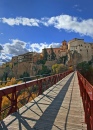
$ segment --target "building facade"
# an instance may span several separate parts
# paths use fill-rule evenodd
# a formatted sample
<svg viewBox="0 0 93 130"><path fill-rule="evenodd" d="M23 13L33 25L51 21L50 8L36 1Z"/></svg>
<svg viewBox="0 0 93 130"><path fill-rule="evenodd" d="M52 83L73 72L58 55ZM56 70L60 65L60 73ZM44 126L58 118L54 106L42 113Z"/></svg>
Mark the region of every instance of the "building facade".
<svg viewBox="0 0 93 130"><path fill-rule="evenodd" d="M84 42L84 39L78 39L76 38L68 42L68 51L69 52L73 54L75 51L82 56L82 63L84 61L88 61L92 59L93 53L93 43L90 43ZM68 60L70 60L71 56L70 58L69 53L68 54Z"/></svg>
<svg viewBox="0 0 93 130"><path fill-rule="evenodd" d="M52 48L54 53L55 53L56 57L56 60L63 56L66 56L67 54L68 46L66 41L65 40L61 43L63 44L58 48ZM47 60L49 60L50 62L51 58L51 48L44 48L47 50L48 56ZM44 49L43 48L42 53L44 53Z"/></svg>
<svg viewBox="0 0 93 130"><path fill-rule="evenodd" d="M58 48L52 48L52 49L56 56L55 60L52 60L51 52L51 48L46 48L46 50L48 54L47 60L45 64L47 67L51 68L52 65L58 63L63 63L69 66L75 66L79 63L85 61L90 61L92 59L93 61L93 43L89 43L84 41L84 39L79 39L75 38L71 40L67 43L65 40L61 43L63 44ZM41 68L42 68L42 64L38 64L37 60L42 60L44 55L43 56L44 52L44 48L42 51L42 53L30 52L20 55L12 57L12 58L11 62L7 62L6 64L3 64L1 69L3 69L7 66L10 66L12 69L15 76L16 74L16 77L18 77L25 72L27 72L31 75L35 75L37 71ZM1 70L1 76L2 74L3 70L2 72ZM67 60L66 58L67 56ZM66 59L66 63L65 61Z"/></svg>

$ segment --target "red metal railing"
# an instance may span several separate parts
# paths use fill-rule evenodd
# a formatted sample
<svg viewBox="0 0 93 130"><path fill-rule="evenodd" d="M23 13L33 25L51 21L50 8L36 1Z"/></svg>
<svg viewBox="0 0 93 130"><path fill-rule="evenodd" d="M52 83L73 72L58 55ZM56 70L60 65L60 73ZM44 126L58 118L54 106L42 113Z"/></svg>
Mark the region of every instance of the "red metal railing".
<svg viewBox="0 0 93 130"><path fill-rule="evenodd" d="M78 72L77 71L78 78L80 89L80 93L82 97L82 99L85 115L85 122L87 125L87 130L93 130L93 87L82 75Z"/></svg>
<svg viewBox="0 0 93 130"><path fill-rule="evenodd" d="M4 88L0 88L0 120L4 119L6 117L10 114L17 111L17 110L28 102L35 98L37 96L41 94L47 89L58 82L60 80L66 76L73 71L66 71L66 72L59 74L54 75L43 78L30 81L19 84L9 86Z"/></svg>

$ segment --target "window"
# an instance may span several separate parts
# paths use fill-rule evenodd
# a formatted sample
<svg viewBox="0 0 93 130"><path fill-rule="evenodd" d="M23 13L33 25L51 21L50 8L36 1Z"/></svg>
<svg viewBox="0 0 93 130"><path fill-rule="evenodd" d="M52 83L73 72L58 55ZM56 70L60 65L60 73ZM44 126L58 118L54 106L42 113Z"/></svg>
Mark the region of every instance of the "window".
<svg viewBox="0 0 93 130"><path fill-rule="evenodd" d="M80 51L82 51L81 48Z"/></svg>
<svg viewBox="0 0 93 130"><path fill-rule="evenodd" d="M86 46L85 47L86 49Z"/></svg>

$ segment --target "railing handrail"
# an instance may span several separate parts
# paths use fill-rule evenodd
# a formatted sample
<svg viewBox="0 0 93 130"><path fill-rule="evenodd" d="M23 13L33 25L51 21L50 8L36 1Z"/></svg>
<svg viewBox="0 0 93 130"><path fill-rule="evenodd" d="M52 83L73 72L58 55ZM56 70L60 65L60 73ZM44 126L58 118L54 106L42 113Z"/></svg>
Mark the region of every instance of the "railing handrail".
<svg viewBox="0 0 93 130"><path fill-rule="evenodd" d="M34 88L34 86L37 86L37 95L43 94L42 93L42 92L49 88L51 86L55 84L60 80L62 79L70 73L73 71L67 71L59 74L57 74L50 76L49 76L42 78L38 79L38 78L34 80L24 82L20 84L17 84L5 87L0 89L0 118L2 119L1 113L8 109L8 112L6 116L16 111L18 110L16 109L20 108L16 105L18 105L17 103L21 101L24 99L25 99L30 97L32 93L33 93L32 88ZM10 106L3 108L2 109L2 105L3 97L7 97L10 102ZM28 94L30 95L25 98L24 97L19 101L19 96L20 92L24 91L22 92L24 92L25 88L27 90L26 92L30 93ZM29 100L27 99L27 103ZM32 90L29 90L30 89Z"/></svg>
<svg viewBox="0 0 93 130"><path fill-rule="evenodd" d="M80 71L77 71L78 75L81 80L82 77L82 83L83 83L87 93L89 96L92 101L93 99L93 85L92 85L88 82L86 78L85 79L83 75L78 72Z"/></svg>
<svg viewBox="0 0 93 130"><path fill-rule="evenodd" d="M78 72L77 72L79 84L80 89L80 93L82 98L83 105L85 114L85 122L87 125L87 130L93 130L93 87L82 75Z"/></svg>
<svg viewBox="0 0 93 130"><path fill-rule="evenodd" d="M18 84L11 85L0 88L0 90L11 88L19 86L25 84L33 82L39 80L44 79L48 77L54 76L68 72L68 71L65 72L56 74L52 74L51 72L51 75L46 77L44 77L43 78L42 76L44 75L39 75L27 77L16 79L17 80L28 78L35 78L37 79L33 79L29 81L23 81L22 83ZM10 82L12 80L7 80L9 81L0 81L0 83L6 82ZM46 75L50 75L48 74L43 74ZM42 77L41 79L38 77Z"/></svg>
<svg viewBox="0 0 93 130"><path fill-rule="evenodd" d="M48 73L50 74L45 74L32 76L26 77L15 79L17 81L28 79L34 80L30 78L37 78L35 79L46 76L47 77L52 75L56 75L58 74ZM11 82L11 78L10 80L2 81L0 81L0 84L3 83ZM26 82L28 81L24 81L22 82ZM62 73L57 73L60 74ZM14 78L16 77L11 77ZM10 84L9 86L11 86ZM63 73L64 73L64 72L63 71Z"/></svg>
<svg viewBox="0 0 93 130"><path fill-rule="evenodd" d="M32 76L26 77L15 79L16 81L23 80L27 78L30 78L28 79L32 78L36 78L45 76L50 75L55 75L51 73L48 74L45 74ZM12 80L8 80L4 81L0 81L0 83L4 83L9 82ZM16 77L11 77L14 78Z"/></svg>

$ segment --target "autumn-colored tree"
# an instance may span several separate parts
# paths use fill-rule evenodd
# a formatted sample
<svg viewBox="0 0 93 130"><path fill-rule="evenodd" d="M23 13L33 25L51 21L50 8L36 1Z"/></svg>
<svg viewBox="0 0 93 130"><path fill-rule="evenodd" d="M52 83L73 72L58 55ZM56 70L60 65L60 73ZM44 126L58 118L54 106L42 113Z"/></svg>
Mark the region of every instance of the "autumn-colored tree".
<svg viewBox="0 0 93 130"><path fill-rule="evenodd" d="M42 60L44 56L42 55L44 54L40 54L40 60Z"/></svg>
<svg viewBox="0 0 93 130"><path fill-rule="evenodd" d="M52 71L48 68L46 67L48 66L42 65L42 70L40 70L38 71L38 75L50 74L51 72Z"/></svg>
<svg viewBox="0 0 93 130"><path fill-rule="evenodd" d="M7 81L6 86L8 86L13 85L17 83L15 77L13 77L13 79L12 77L10 81Z"/></svg>

